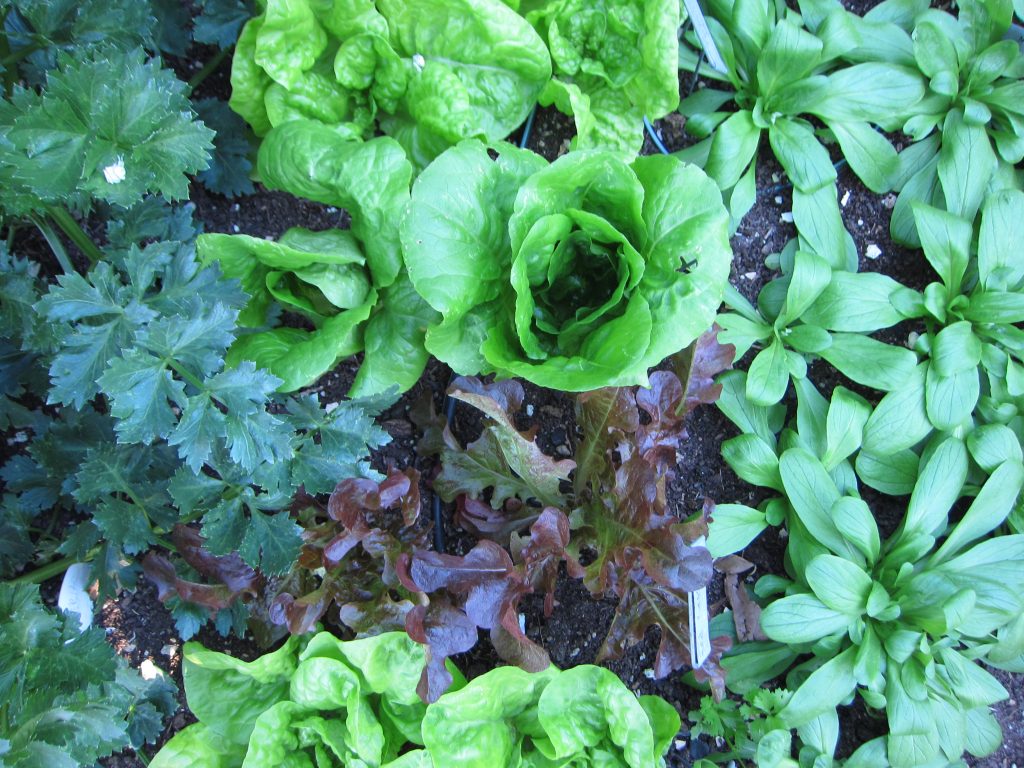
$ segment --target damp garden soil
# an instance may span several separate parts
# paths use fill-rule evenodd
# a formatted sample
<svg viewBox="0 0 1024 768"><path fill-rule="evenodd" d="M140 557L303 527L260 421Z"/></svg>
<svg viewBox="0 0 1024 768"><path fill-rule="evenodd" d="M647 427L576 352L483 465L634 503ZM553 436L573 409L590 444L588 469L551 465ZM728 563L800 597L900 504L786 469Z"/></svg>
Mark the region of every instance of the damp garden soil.
<svg viewBox="0 0 1024 768"><path fill-rule="evenodd" d="M157 746L195 719L187 709L181 683L182 640L153 587L142 576L137 589L103 605L96 621L106 628L110 644L136 669L149 659L178 684L180 705ZM703 406L689 416L686 439L678 451L676 475L668 487L669 506L682 517L700 510L705 498L722 503L757 504L763 492L739 480L721 458L720 445L738 431L715 407ZM521 603L527 634L548 651L554 664L563 668L593 662L614 613L614 601L592 598L582 584L561 573L553 615L545 620L541 597L529 596ZM231 200L210 193L195 183L191 189L196 218L206 231L276 238L293 225L318 230L349 225L346 212L259 188L254 194ZM731 282L751 301L774 273L764 264L766 255L778 252L795 231L788 215L791 190L768 152L760 153L757 176L757 201L731 240L734 253ZM923 255L894 246L887 233L894 197L870 193L847 168L839 172L838 191L844 221L857 246L861 271L881 271L911 286L922 287L928 274ZM683 683L681 672L656 681L652 675L659 630L650 629L644 639L618 660L606 663L635 693L661 695L679 710L684 724L665 760L673 768L689 766L715 746L689 737L687 716L704 694ZM430 517L429 479L437 469L435 459L417 456L418 430L408 410L422 397L432 397L439 412L452 374L445 365L432 360L419 382L378 419L393 441L372 457L376 469L416 467L424 477L423 514ZM572 456L577 440L572 396L524 383L527 395L516 425L522 429L536 427L539 446L550 456ZM991 756L967 762L979 768L1024 768L1024 676L993 671L1010 695L993 708L1005 734L1002 747ZM548 109L539 111L527 146L552 161L569 149L572 120ZM840 757L885 731L885 721L861 706L840 707ZM766 573L783 573L784 534L771 527L741 554L756 567L746 575L747 584ZM360 360L345 361L305 391L316 394L325 405L342 399L353 379ZM207 626L194 639L213 649L249 660L265 652L251 638L223 637ZM452 659L470 679L502 663L484 634L475 649ZM462 555L476 540L453 525L451 504L442 507L446 551ZM452 431L464 445L478 435L481 423L470 407L462 406L454 413ZM673 114L654 125L669 150L684 147L683 118ZM195 96L229 96L229 58L197 90ZM213 52L198 46L184 59L170 61L187 80ZM825 393L839 383L852 386L820 362L810 367L809 375ZM101 762L108 768L142 768L147 762L129 750ZM713 614L725 605L722 577L718 573L708 590ZM44 258L45 243L31 236L19 250ZM59 579L44 585L43 595L53 604L60 584ZM850 9L861 13L874 2L847 2ZM688 91L693 81L691 73L680 73L681 88ZM648 137L643 154L659 151ZM750 362L750 354L735 365L744 369Z"/></svg>

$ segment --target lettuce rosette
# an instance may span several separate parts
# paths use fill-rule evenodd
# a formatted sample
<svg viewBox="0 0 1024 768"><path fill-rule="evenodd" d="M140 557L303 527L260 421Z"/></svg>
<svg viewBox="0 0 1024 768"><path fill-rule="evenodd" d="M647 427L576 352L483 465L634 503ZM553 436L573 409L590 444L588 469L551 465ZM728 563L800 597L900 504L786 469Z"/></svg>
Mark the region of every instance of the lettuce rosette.
<svg viewBox="0 0 1024 768"><path fill-rule="evenodd" d="M523 122L552 73L547 47L528 22L498 0L260 0L263 11L244 26L233 57L231 106L261 137L274 127L296 119L317 119L353 141L372 136L376 125L401 143L412 161L421 167L446 148L469 136L497 142Z"/></svg>
<svg viewBox="0 0 1024 768"><path fill-rule="evenodd" d="M643 117L658 119L675 110L679 103L677 32L680 24L679 0L523 0L519 9L537 30L548 45L553 63L553 77L538 98L543 106L555 105L561 112L574 117L577 131L574 149L612 149L638 154L643 144Z"/></svg>
<svg viewBox="0 0 1024 768"><path fill-rule="evenodd" d="M400 232L404 257L414 289L442 316L426 330L426 350L464 376L495 372L499 377L521 377L542 386L568 391L584 391L607 386L646 385L648 369L692 342L711 324L722 299L730 268L729 219L717 187L700 169L668 156L641 157L628 165L617 152L575 151L550 164L531 152L503 144L493 148L469 140L445 152L418 177Z"/></svg>
<svg viewBox="0 0 1024 768"><path fill-rule="evenodd" d="M412 169L401 147L389 137L378 137L364 143L349 142L328 127L313 121L294 121L269 132L258 153L258 172L266 186L349 211L351 227L317 232L292 227L276 242L245 235L203 234L197 240L197 252L205 264L216 261L225 276L239 280L250 299L238 318L243 330L225 356L229 366L248 359L281 379L280 391L292 391L311 384L342 359L362 351L365 355L349 394L354 397L377 394L393 388L404 392L420 378L428 358L423 342L426 327L438 317L414 290L403 265L398 225L409 199ZM313 328L300 328L276 323L282 309L304 317Z"/></svg>

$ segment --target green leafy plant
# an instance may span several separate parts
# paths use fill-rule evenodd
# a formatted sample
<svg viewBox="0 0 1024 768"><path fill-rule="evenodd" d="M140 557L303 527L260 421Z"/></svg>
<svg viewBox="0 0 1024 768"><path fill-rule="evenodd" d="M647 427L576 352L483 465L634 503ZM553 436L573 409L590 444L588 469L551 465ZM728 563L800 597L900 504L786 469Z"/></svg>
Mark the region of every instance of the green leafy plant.
<svg viewBox="0 0 1024 768"><path fill-rule="evenodd" d="M346 208L352 215L351 229L314 232L299 228L289 229L277 243L242 235L206 234L198 238L198 250L206 263L217 262L227 276L238 279L251 298L240 317L240 325L258 330L239 337L228 354L229 364L249 360L279 376L283 392L305 387L332 368L339 359L364 351L364 358L350 393L354 396L376 394L396 387L403 391L414 385L424 370L428 355L422 344L427 325L438 316L415 292L404 268L399 240L399 225L408 203L412 169L397 142L384 136L362 143L347 142L331 129L314 121L295 121L272 130L264 139L257 159L263 184L320 202ZM303 315L315 325L314 331L280 325L264 331L268 312L273 304Z"/></svg>
<svg viewBox="0 0 1024 768"><path fill-rule="evenodd" d="M788 250L782 254L783 275L765 284L759 295L756 308L734 289L727 289L726 304L736 312L719 314L716 322L722 326L721 341L734 345L739 359L756 343L762 347L751 363L746 378L746 396L754 404L767 406L782 401L791 380L806 378L808 362L820 357L857 383L884 391L899 390L913 373L918 358L912 351L873 339L867 334L900 322L904 318L890 302L890 297L902 289L899 283L880 273L857 273L831 269L827 260L811 252Z"/></svg>
<svg viewBox="0 0 1024 768"><path fill-rule="evenodd" d="M518 759L528 764L620 765L641 768L657 767L679 727L679 717L671 705L656 696L635 697L612 672L588 665L562 672L553 667L533 675L514 668L497 668L467 683L452 666L457 682L449 693L429 706L419 700L413 682L424 662L423 648L400 632L345 642L323 631L307 639L291 638L281 649L246 663L191 643L185 646L184 680L188 704L200 721L177 734L152 760L152 768L174 768L200 765L255 768L285 766L369 764L399 768L428 768L441 765L482 766L507 765Z"/></svg>
<svg viewBox="0 0 1024 768"><path fill-rule="evenodd" d="M647 370L696 339L709 326L724 289L730 264L726 214L714 185L700 170L666 157L642 157L629 166L615 153L572 152L549 166L535 154L501 144L493 161L483 143L467 142L446 152L415 180L408 214L401 224L402 247L412 283L425 300L444 317L427 330L426 349L461 374L497 373L500 377L519 376L540 385L572 392L647 382Z"/></svg>
<svg viewBox="0 0 1024 768"><path fill-rule="evenodd" d="M573 148L617 150L636 156L643 144L643 118L658 119L675 109L679 102L677 36L679 24L679 3L674 0L601 0L595 3L576 0L526 0L519 8L548 44L553 63L553 76L538 97L543 106L554 104L561 112L574 117L577 132Z"/></svg>
<svg viewBox="0 0 1024 768"><path fill-rule="evenodd" d="M937 207L972 223L987 193L1001 189L1024 187L1017 167L1024 156L1024 56L1016 42L1005 37L1014 18L1013 4L1007 0L976 0L964 4L956 16L938 9L926 9L905 27L903 49L911 47L914 64L929 81L928 92L903 128L916 142L901 153L900 191L890 224L893 239L913 245L921 245L922 235L914 229L914 209L916 201Z"/></svg>
<svg viewBox="0 0 1024 768"><path fill-rule="evenodd" d="M823 714L798 729L796 743L790 730L780 725L777 713L783 709L791 695L788 690L755 688L745 693L742 700L726 699L717 702L713 697L702 697L698 710L689 712L689 718L694 724L690 732L691 740L706 736L722 748L696 762L696 768L710 768L715 765L737 764L755 766L759 768L791 768L844 766L848 768L878 768L887 764L884 739L878 738L863 744L847 760L835 760L834 755L839 739L839 724L834 712ZM797 759L792 757L794 749L797 753Z"/></svg>
<svg viewBox="0 0 1024 768"><path fill-rule="evenodd" d="M853 460L867 434L871 408L861 398L838 390L829 403L808 383L799 387L796 419L777 445L756 434L782 425L761 406L723 407L737 423L766 425L734 440L722 453L743 478L778 490L783 495L754 510L739 504L719 509L710 525L709 548L718 556L743 546L767 524L785 522L788 532L786 563L792 581L778 576L763 576L754 590L763 599L773 598L760 614L760 630L775 643L736 656L737 679L746 685L777 674L780 646L812 657L789 673L788 686L795 692L776 716L784 729L800 727L858 693L869 706L885 710L889 724L887 756L892 766L922 765L937 759L957 760L965 750L979 756L998 747L1001 730L987 707L1007 695L1001 685L974 661L1017 670L1024 652L1020 639L1021 587L1024 539L1018 534L986 538L1010 517L1024 481L1024 468L1016 441L1000 460L995 460L1000 442L982 438L969 441L937 434L921 448L881 462L862 452ZM911 494L900 525L892 535L884 538L858 488L861 481L888 495ZM987 469L976 485L968 485L971 454ZM949 514L957 500L967 493L975 498L958 519ZM773 659L774 667L757 663L758 655Z"/></svg>
<svg viewBox="0 0 1024 768"><path fill-rule="evenodd" d="M518 620L518 602L534 590L546 592L545 611L551 613L556 574L561 563L596 596L613 595L620 601L597 659L616 658L641 639L649 625L661 627L661 639L653 671L658 678L690 665L688 592L700 589L710 577L710 556L694 542L706 532L706 510L685 523L668 510L664 487L673 471L687 413L701 403L713 402L718 392L710 377L728 363L732 350L720 348L708 334L680 364L681 378L664 370L651 376L651 389L605 388L578 397L576 418L584 434L572 460L554 460L542 453L532 436L515 430L513 418L523 401L523 389L514 381L483 385L472 379L458 379L450 394L487 415L482 436L464 448L447 432L440 452L443 468L434 486L443 499L458 501L457 519L461 526L484 539L462 557L420 550L398 557L398 577L421 604L406 615L406 628L413 637L429 646L429 662L420 685L425 696L434 699L448 684L441 663L448 656L468 650L477 642L477 627L489 630L494 647L506 659L534 672L548 666L548 654L527 637ZM698 672L721 693L721 673L716 661L723 648L720 644ZM579 564L584 552L591 558L586 568ZM515 533L530 526L529 539ZM511 546L512 557L499 544Z"/></svg>
<svg viewBox="0 0 1024 768"><path fill-rule="evenodd" d="M756 159L762 136L766 133L773 152L793 184L793 219L799 234L799 250L812 251L835 268L855 269L857 255L851 238L843 226L836 195L836 171L819 134L835 141L853 170L870 189L880 193L892 188L898 169L897 153L885 136L873 129L893 130L901 126L912 106L925 94L921 76L907 66L873 59L846 66L841 57L860 51L869 34L837 3L827 6L827 14L815 4L801 4L804 17L780 3L764 0L755 3L722 1L709 5L709 27L728 71L703 71L706 76L725 81L733 90L703 89L685 98L678 110L687 117L686 130L702 141L679 154L700 164L727 194L734 228L755 202ZM681 52L681 65L692 69L700 53L690 44ZM734 101L738 109L732 113L721 108ZM826 130L816 129L810 118L820 120Z"/></svg>
<svg viewBox="0 0 1024 768"><path fill-rule="evenodd" d="M33 766L92 766L98 760L131 745L135 750L158 739L163 729L163 720L177 709L176 688L161 676L146 681L124 663L107 643L102 629L90 628L80 632L77 618L53 614L42 605L37 586L0 584L0 662L4 669L0 682L0 761L11 768L29 768Z"/></svg>
<svg viewBox="0 0 1024 768"><path fill-rule="evenodd" d="M546 47L527 22L498 0L352 0L331 4L294 0L265 0L262 13L248 22L242 31L233 61L231 105L261 137L274 127L296 119L316 119L352 141L372 135L375 125L399 141L416 167L422 168L446 148L470 136L493 142L502 139L523 121L552 72ZM449 18L460 18L459 26L445 23Z"/></svg>

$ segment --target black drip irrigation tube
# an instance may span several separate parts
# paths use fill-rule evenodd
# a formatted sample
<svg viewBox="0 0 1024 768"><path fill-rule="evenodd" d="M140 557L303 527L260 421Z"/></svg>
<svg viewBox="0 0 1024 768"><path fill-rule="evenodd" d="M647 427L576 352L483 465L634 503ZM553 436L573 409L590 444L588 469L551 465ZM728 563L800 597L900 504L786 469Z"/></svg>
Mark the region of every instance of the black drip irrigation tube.
<svg viewBox="0 0 1024 768"><path fill-rule="evenodd" d="M445 541L443 528L441 499L434 491L432 499L433 537L434 550L440 553L445 553ZM535 119L536 105L531 110L524 124L523 133L519 142L519 147L525 149L528 143ZM457 400L448 396L446 391L444 402L444 409L447 426L451 428L456 408ZM449 379L448 388L450 388L455 378L454 371Z"/></svg>

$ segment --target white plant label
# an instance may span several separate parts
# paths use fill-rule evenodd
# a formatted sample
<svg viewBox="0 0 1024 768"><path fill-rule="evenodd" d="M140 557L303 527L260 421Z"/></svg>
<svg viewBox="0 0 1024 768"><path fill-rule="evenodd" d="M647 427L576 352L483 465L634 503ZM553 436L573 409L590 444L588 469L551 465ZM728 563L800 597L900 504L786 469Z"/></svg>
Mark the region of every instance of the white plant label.
<svg viewBox="0 0 1024 768"><path fill-rule="evenodd" d="M728 74L728 68L717 49L702 11L697 0L684 0L684 4L698 39L712 68L723 74Z"/></svg>
<svg viewBox="0 0 1024 768"><path fill-rule="evenodd" d="M689 633L691 660L692 668L700 668L712 651L710 637L707 592L706 587L699 590L688 593L689 621ZM701 537L693 543L693 546L705 546L705 538Z"/></svg>
<svg viewBox="0 0 1024 768"><path fill-rule="evenodd" d="M75 563L68 568L62 581L57 603L59 609L70 614L78 614L80 628L83 632L91 626L93 615L93 603L87 591L91 566L85 563Z"/></svg>

